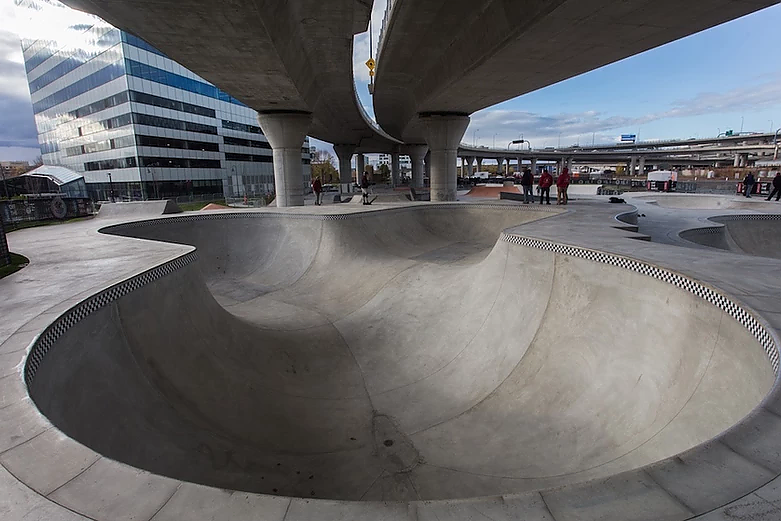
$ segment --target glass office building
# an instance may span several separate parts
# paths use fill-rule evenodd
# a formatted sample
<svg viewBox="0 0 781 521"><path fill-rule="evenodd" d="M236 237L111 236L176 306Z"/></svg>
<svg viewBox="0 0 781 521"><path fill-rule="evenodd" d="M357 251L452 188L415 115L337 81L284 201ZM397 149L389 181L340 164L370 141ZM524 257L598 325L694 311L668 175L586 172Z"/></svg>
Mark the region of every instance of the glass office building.
<svg viewBox="0 0 781 521"><path fill-rule="evenodd" d="M275 192L271 147L258 125L256 112L229 95L170 59L141 39L119 30L96 18L89 17L89 23L73 25L64 29L61 36L50 39L22 39L23 54L44 164L64 166L83 174L91 197L97 200L107 200L110 191L125 200L223 193L230 197L259 196ZM302 176L307 187L310 177L309 143L302 143Z"/></svg>

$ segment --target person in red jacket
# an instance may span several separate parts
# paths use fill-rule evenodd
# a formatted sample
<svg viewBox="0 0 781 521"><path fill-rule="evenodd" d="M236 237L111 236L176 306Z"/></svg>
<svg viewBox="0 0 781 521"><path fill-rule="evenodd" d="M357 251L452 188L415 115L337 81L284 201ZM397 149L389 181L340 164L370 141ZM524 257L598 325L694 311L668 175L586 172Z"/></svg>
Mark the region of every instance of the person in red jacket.
<svg viewBox="0 0 781 521"><path fill-rule="evenodd" d="M550 205L550 188L553 183L553 178L551 174L546 170L544 170L540 178L538 185L540 189L540 204L543 204L543 198L547 199L546 200L546 204Z"/></svg>
<svg viewBox="0 0 781 521"><path fill-rule="evenodd" d="M322 189L322 184L319 176L312 181L312 187L314 194L315 192L316 198L315 205L322 205L321 197Z"/></svg>
<svg viewBox="0 0 781 521"><path fill-rule="evenodd" d="M558 177L556 182L558 195L557 198L557 204L561 204L566 205L568 201L567 189L570 183L570 176L568 168L565 167L562 172Z"/></svg>

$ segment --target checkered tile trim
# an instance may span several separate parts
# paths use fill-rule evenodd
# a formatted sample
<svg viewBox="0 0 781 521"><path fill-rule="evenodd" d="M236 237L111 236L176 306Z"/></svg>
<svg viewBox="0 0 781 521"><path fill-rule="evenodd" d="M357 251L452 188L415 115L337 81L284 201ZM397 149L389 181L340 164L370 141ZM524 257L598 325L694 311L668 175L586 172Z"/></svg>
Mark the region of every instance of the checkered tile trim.
<svg viewBox="0 0 781 521"><path fill-rule="evenodd" d="M421 204L405 207L327 215L318 214L270 212L223 212L159 218L125 223L105 227L100 231L113 234L127 230L167 223L175 223L235 219L272 219L276 218L317 220L324 221L338 221L364 217L368 215L383 215L430 210L459 209L471 209L475 208L490 209L495 209L556 214L560 212L556 209L544 207L540 208L533 208L516 204L502 204L480 203L471 204L459 203L441 203L439 204Z"/></svg>
<svg viewBox="0 0 781 521"><path fill-rule="evenodd" d="M67 331L79 322L91 314L123 296L128 294L195 261L197 257L196 252L191 252L110 287L96 294L77 304L59 317L42 332L36 339L27 358L24 370L25 383L30 386L44 358L57 340Z"/></svg>
<svg viewBox="0 0 781 521"><path fill-rule="evenodd" d="M719 222L733 220L781 220L781 214L740 214L738 215L719 216L709 219Z"/></svg>
<svg viewBox="0 0 781 521"><path fill-rule="evenodd" d="M729 298L699 282L674 272L636 260L612 254L525 237L507 233L502 233L500 240L514 244L553 252L559 254L572 256L603 263L636 272L669 283L693 294L714 305L741 323L759 341L766 353L776 375L779 373L779 354L777 341L767 328L753 315Z"/></svg>

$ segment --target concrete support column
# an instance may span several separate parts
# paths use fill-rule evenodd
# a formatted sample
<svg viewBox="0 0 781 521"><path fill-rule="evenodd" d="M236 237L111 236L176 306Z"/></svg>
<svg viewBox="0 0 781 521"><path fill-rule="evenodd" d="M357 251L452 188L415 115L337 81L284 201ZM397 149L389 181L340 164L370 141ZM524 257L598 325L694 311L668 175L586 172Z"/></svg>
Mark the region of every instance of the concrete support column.
<svg viewBox="0 0 781 521"><path fill-rule="evenodd" d="M517 173L520 174L523 172L523 158L519 157L518 159L517 157L517 165L518 163L517 169Z"/></svg>
<svg viewBox="0 0 781 521"><path fill-rule="evenodd" d="M531 166L532 174L535 175L536 175L537 171L537 158L532 158L531 161Z"/></svg>
<svg viewBox="0 0 781 521"><path fill-rule="evenodd" d="M424 160L424 168L425 176L429 177L430 179L431 173L431 151L429 150L426 154Z"/></svg>
<svg viewBox="0 0 781 521"><path fill-rule="evenodd" d="M391 154L391 186L395 188L401 184L400 177L400 168L399 153L395 152Z"/></svg>
<svg viewBox="0 0 781 521"><path fill-rule="evenodd" d="M630 161L629 173L630 177L635 175L635 171L637 164L637 157L633 156L632 157Z"/></svg>
<svg viewBox="0 0 781 521"><path fill-rule="evenodd" d="M566 165L571 175L572 173L573 159L571 158L567 158L567 162Z"/></svg>
<svg viewBox="0 0 781 521"><path fill-rule="evenodd" d="M428 145L411 145L404 148L406 154L410 157L412 168L412 179L411 184L415 190L424 188L425 159L428 152Z"/></svg>
<svg viewBox="0 0 781 521"><path fill-rule="evenodd" d="M356 145L342 144L333 147L339 161L340 183L340 193L351 193L352 173L352 157L356 148Z"/></svg>
<svg viewBox="0 0 781 521"><path fill-rule="evenodd" d="M360 183L362 176L365 171L365 155L361 153L356 155L356 171L357 181Z"/></svg>
<svg viewBox="0 0 781 521"><path fill-rule="evenodd" d="M476 160L477 162L477 171L480 172L482 171L482 158L478 157Z"/></svg>
<svg viewBox="0 0 781 521"><path fill-rule="evenodd" d="M272 148L276 198L276 207L304 206L304 181L303 177L301 151L304 140L310 128L312 120L312 115L307 113L274 113L272 114L258 114L258 121L261 128Z"/></svg>
<svg viewBox="0 0 781 521"><path fill-rule="evenodd" d="M646 164L646 158L644 157L640 157L639 160L638 176L644 176L645 172Z"/></svg>
<svg viewBox="0 0 781 521"><path fill-rule="evenodd" d="M748 165L748 154L741 154L740 157L740 167L747 167Z"/></svg>
<svg viewBox="0 0 781 521"><path fill-rule="evenodd" d="M420 118L425 127L425 137L431 151L431 201L455 201L457 197L457 186L456 163L458 147L469 123L470 119L467 115L430 115Z"/></svg>
<svg viewBox="0 0 781 521"><path fill-rule="evenodd" d="M466 158L467 162L467 170L466 175L471 178L472 177L474 173L473 166L474 158L472 157L468 157Z"/></svg>

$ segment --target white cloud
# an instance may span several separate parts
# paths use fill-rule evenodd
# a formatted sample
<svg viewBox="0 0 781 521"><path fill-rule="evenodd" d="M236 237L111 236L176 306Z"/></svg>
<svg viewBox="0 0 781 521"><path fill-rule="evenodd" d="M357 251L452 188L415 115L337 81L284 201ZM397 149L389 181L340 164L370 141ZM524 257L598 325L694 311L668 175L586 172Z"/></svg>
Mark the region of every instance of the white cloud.
<svg viewBox="0 0 781 521"><path fill-rule="evenodd" d="M485 109L472 115L470 126L462 141L469 144L476 143L487 146L505 147L508 142L524 137L535 147L581 144L615 142L622 133L637 133L642 126L652 122L668 119L696 117L742 111L755 112L781 106L781 73L759 84L745 86L724 92L704 92L690 99L677 101L667 110L638 117L616 116L592 110L579 113L564 113L545 115L532 112L502 109ZM641 140L652 137L640 135Z"/></svg>

